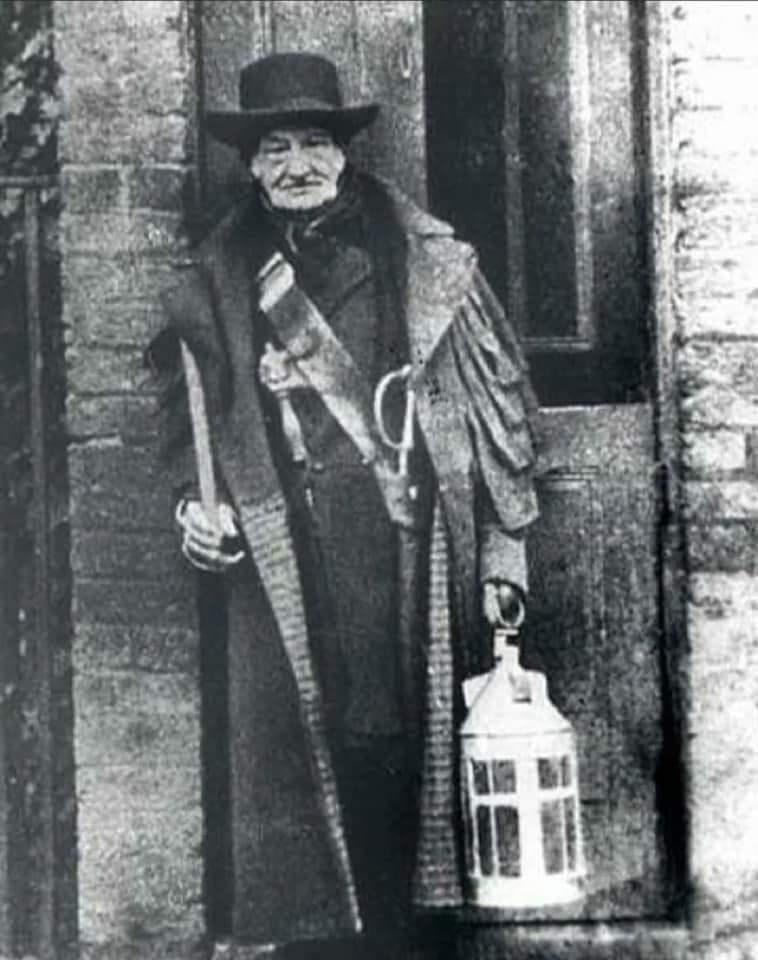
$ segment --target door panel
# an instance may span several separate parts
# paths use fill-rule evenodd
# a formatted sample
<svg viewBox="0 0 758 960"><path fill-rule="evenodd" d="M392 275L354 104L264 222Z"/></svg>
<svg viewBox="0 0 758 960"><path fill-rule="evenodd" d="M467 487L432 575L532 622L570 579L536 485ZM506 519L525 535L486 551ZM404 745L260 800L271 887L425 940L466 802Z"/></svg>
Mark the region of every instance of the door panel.
<svg viewBox="0 0 758 960"><path fill-rule="evenodd" d="M638 56L639 6L624 0L472 0L460 3L431 0L425 6L425 20L429 190L431 205L479 248L483 266L528 348L539 398L546 404L635 402L649 396L645 253L640 204L641 156L636 102L640 94Z"/></svg>
<svg viewBox="0 0 758 960"><path fill-rule="evenodd" d="M588 898L581 913L593 917L648 916L662 911L655 786L655 777L661 749L662 719L658 654L656 553L657 502L653 473L653 426L647 405L555 409L543 411L545 451L539 484L541 516L530 539L530 615L523 636L525 662L546 672L553 701L577 731L583 816L589 874Z"/></svg>
<svg viewBox="0 0 758 960"><path fill-rule="evenodd" d="M271 50L273 24L270 15L270 4L258 1L242 3L237 0L214 0L201 5L202 18L200 22L202 59L201 103L200 110L234 110L239 108L238 90L239 72L250 61L264 55ZM210 216L230 202L247 178L238 154L234 149L205 136L201 122L200 157L203 196Z"/></svg>

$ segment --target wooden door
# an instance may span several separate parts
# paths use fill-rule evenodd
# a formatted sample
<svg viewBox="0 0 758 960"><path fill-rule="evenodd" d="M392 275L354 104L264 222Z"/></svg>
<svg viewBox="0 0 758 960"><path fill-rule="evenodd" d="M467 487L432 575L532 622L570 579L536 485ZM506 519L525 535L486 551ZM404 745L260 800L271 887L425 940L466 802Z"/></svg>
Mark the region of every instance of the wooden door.
<svg viewBox="0 0 758 960"><path fill-rule="evenodd" d="M656 447L647 305L643 129L638 107L643 98L640 45L644 28L638 5L621 0L522 0L454 3L432 1L425 5L430 204L479 247L484 268L522 334L542 408L541 517L530 538L530 611L523 637L524 660L546 672L554 701L578 734L583 823L588 864L588 896L584 904L559 916L600 919L663 916L668 909L661 787L666 781L659 617L659 500L655 472Z"/></svg>
<svg viewBox="0 0 758 960"><path fill-rule="evenodd" d="M587 901L561 917L612 919L666 914L665 855L659 824L663 715L660 669L659 590L654 418L646 318L644 227L640 205L641 157L638 149L635 5L621 0L513 0L506 2L291 0L248 3L216 0L205 5L202 26L205 102L210 109L235 107L237 71L254 56L273 50L316 50L333 57L341 72L349 101L377 99L384 107L378 123L355 142L356 155L443 216L478 247L484 269L524 336L544 411L540 493L542 515L530 540L531 601L524 637L524 660L545 670L555 702L576 728L579 742L583 820L589 870ZM211 142L204 145L207 186L217 194L244 176L232 151Z"/></svg>

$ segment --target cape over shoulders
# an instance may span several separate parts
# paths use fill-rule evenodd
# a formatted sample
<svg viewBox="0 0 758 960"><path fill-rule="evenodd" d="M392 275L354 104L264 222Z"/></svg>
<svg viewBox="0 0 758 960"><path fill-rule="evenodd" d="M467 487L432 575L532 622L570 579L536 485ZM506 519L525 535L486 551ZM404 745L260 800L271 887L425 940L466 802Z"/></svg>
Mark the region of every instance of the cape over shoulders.
<svg viewBox="0 0 758 960"><path fill-rule="evenodd" d="M406 239L407 274L406 307L414 364L422 368L452 321L456 309L476 287L477 257L473 246L456 237L452 225L428 213L393 183L362 172L365 190L374 190ZM250 245L262 240L265 234L256 231L256 205L249 195L235 203L177 266L188 270L194 277L183 282L178 278L171 298L178 307L172 314L179 316L191 309L188 300L193 289L197 292L210 286L247 275L251 264Z"/></svg>
<svg viewBox="0 0 758 960"><path fill-rule="evenodd" d="M379 191L389 203L391 211L402 231L408 235L420 238L445 238L451 245L464 250L471 250L470 245L456 236L452 225L425 210L395 184L388 180L362 172L361 177L366 183ZM240 197L221 217L188 253L185 261L187 265L203 263L218 256L231 245L246 240L255 229L253 205L249 197Z"/></svg>

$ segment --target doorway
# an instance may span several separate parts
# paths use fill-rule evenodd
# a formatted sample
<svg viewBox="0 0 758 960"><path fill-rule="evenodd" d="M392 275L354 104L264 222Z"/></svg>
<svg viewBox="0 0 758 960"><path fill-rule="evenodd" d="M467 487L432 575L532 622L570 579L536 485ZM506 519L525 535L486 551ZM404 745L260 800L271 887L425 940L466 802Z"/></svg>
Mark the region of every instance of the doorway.
<svg viewBox="0 0 758 960"><path fill-rule="evenodd" d="M216 0L200 7L200 84L206 109L235 109L237 70L253 57L275 50L316 50L336 61L350 101L377 100L383 107L379 121L354 144L358 156L454 225L480 252L482 268L522 333L542 408L541 517L530 539L530 613L523 635L524 660L547 673L552 698L577 731L584 833L589 870L587 901L572 913L544 911L537 919L610 920L671 917L682 887L683 838L675 823L683 810L678 733L671 721L666 655L661 534L663 493L658 481L659 413L650 291L648 158L645 126L647 11L655 5L625 0L334 0L278 0L250 5ZM226 195L245 178L234 151L200 138L206 197ZM207 877L221 928L228 924L226 887L214 883L236 843L227 817L214 808L216 864ZM207 797L227 809L213 783L220 766L207 782ZM223 681L216 662L210 686Z"/></svg>

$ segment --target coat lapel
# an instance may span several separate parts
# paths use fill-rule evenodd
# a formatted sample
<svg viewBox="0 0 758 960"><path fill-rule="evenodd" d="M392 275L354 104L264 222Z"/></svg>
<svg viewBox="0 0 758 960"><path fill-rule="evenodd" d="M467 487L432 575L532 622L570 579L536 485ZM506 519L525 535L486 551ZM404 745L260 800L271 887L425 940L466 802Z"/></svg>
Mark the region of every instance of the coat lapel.
<svg viewBox="0 0 758 960"><path fill-rule="evenodd" d="M264 501L238 507L240 521L259 575L269 600L298 689L300 714L309 750L316 793L336 871L341 880L339 892L346 921L345 928L357 932L362 928L355 885L347 845L335 774L327 738L325 708L309 644L303 597L296 558L288 523L286 505L283 496L275 495Z"/></svg>
<svg viewBox="0 0 758 960"><path fill-rule="evenodd" d="M407 319L411 361L420 375L424 370L453 319L457 308L463 301L475 267L475 255L468 246L450 237L432 237L413 235L409 237L408 258Z"/></svg>
<svg viewBox="0 0 758 960"><path fill-rule="evenodd" d="M343 882L341 888L349 929L360 929L360 916L337 792L336 780L326 736L324 706L309 646L301 580L283 496L267 438L266 424L255 384L257 360L253 342L254 288L257 258L249 249L250 240L240 223L233 223L219 241L220 255L212 256L210 264L214 279L215 311L222 325L234 388L231 408L224 415L218 410L213 425L221 471L237 510L249 549L268 597L298 689L301 718L311 754L316 791L336 869Z"/></svg>
<svg viewBox="0 0 758 960"><path fill-rule="evenodd" d="M392 184L383 182L383 186L393 204L395 216L407 238L407 262L406 315L411 361L419 374L423 371L448 327L471 284L476 265L476 254L471 246L455 238L452 227L427 213L413 203Z"/></svg>
<svg viewBox="0 0 758 960"><path fill-rule="evenodd" d="M425 213L390 188L399 218L408 235L408 272L406 315L410 350L415 372L418 424L434 467L450 545L454 574L452 581L456 608L459 613L458 627L466 634L475 629L477 620L476 593L476 542L474 508L473 453L470 443L465 402L456 388L455 361L451 354L450 340L444 336L459 310L464 308L468 292L472 289L477 256L471 246L455 239L452 228Z"/></svg>

